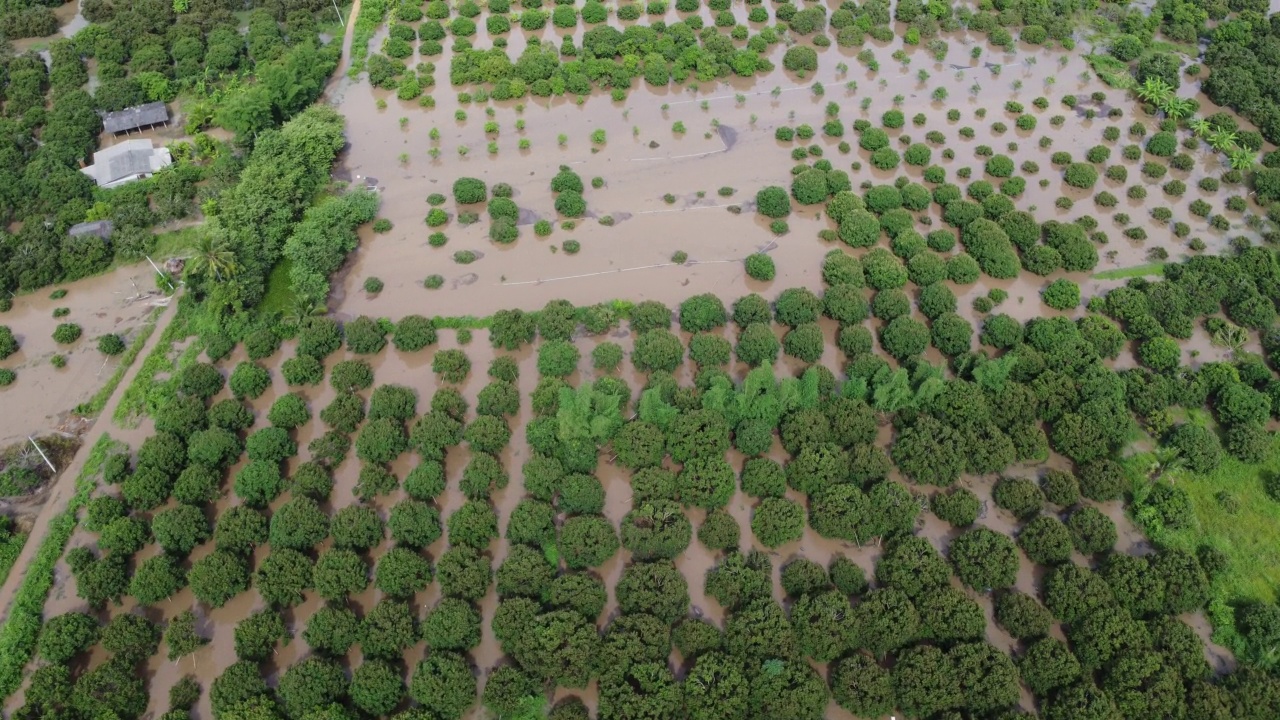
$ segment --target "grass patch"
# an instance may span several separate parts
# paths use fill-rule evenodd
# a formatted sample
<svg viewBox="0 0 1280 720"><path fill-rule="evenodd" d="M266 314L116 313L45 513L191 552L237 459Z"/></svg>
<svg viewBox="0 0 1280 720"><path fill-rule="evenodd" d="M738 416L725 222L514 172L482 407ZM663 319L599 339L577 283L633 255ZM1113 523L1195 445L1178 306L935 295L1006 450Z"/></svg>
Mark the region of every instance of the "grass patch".
<svg viewBox="0 0 1280 720"><path fill-rule="evenodd" d="M120 444L104 434L94 446L75 484L75 491L66 508L49 522L49 532L24 575L22 584L15 595L7 620L0 629L0 697L7 698L20 687L23 677L23 670L33 655L42 626L44 606L54 580L54 569L76 527L78 511L86 504L96 484L96 478L106 457Z"/></svg>
<svg viewBox="0 0 1280 720"><path fill-rule="evenodd" d="M176 359L171 358L175 342L190 335L189 325L196 308L196 303L186 295L178 300L179 306L175 317L162 333L160 340L144 360L139 372L126 390L113 415L113 422L120 427L136 427L139 418L153 408L153 399L158 398L158 389L168 388L180 367L193 361L202 346L199 342L194 342ZM158 382L156 378L160 373L167 373L170 380Z"/></svg>
<svg viewBox="0 0 1280 720"><path fill-rule="evenodd" d="M1127 89L1135 84L1128 65L1109 55L1100 55L1094 54L1084 56L1089 65L1107 85L1122 89Z"/></svg>
<svg viewBox="0 0 1280 720"><path fill-rule="evenodd" d="M9 574L28 538L28 533L13 533L0 541L0 584L6 581Z"/></svg>
<svg viewBox="0 0 1280 720"><path fill-rule="evenodd" d="M200 226L193 226L163 233L157 235L156 245L151 255L158 265L162 260L185 255L187 251L194 247L197 240L205 229Z"/></svg>
<svg viewBox="0 0 1280 720"><path fill-rule="evenodd" d="M1157 262L1123 268L1121 268L1099 272L1093 275L1093 279L1102 280L1125 279L1163 274L1165 263Z"/></svg>
<svg viewBox="0 0 1280 720"><path fill-rule="evenodd" d="M75 409L76 413L86 416L95 416L101 411L122 380L124 375L134 362L154 330L159 317L165 309L161 307L154 310L132 341L127 349L120 357L118 366L104 385L88 402L80 405Z"/></svg>
<svg viewBox="0 0 1280 720"><path fill-rule="evenodd" d="M1192 552L1204 544L1215 548L1229 557L1230 565L1214 582L1208 613L1215 629L1214 639L1242 658L1247 650L1234 625L1234 606L1252 602L1274 603L1280 595L1280 503L1268 496L1264 489L1264 480L1269 474L1280 473L1280 443L1273 442L1269 456L1260 464L1247 464L1227 455L1214 473L1202 475L1185 470L1173 470L1169 476L1174 485L1188 493L1196 519L1195 526L1184 528L1143 527L1157 546L1183 549ZM1135 482L1141 482L1154 456L1144 452L1127 459L1125 463ZM1232 509L1218 497L1231 498Z"/></svg>
<svg viewBox="0 0 1280 720"><path fill-rule="evenodd" d="M293 263L287 258L282 258L274 267L268 277L265 296L257 308L258 315L269 315L273 313L285 313L293 306L296 296L293 290L290 275L290 269Z"/></svg>

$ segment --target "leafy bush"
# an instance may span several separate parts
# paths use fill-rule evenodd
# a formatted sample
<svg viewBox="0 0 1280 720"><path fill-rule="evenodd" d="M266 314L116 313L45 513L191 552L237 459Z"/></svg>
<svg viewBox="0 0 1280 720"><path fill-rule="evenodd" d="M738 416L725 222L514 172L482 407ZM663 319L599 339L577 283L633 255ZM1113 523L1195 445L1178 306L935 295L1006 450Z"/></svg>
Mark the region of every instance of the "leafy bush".
<svg viewBox="0 0 1280 720"><path fill-rule="evenodd" d="M768 217L778 219L786 217L791 213L791 199L783 188L776 186L767 186L756 193L756 205L758 212Z"/></svg>
<svg viewBox="0 0 1280 720"><path fill-rule="evenodd" d="M770 281L776 276L776 270L774 262L771 256L763 253L753 253L746 258L745 264L747 275L756 280L765 281Z"/></svg>
<svg viewBox="0 0 1280 720"><path fill-rule="evenodd" d="M484 202L488 199L487 187L483 181L476 178L460 177L453 184L453 195L456 202L460 204L472 204Z"/></svg>
<svg viewBox="0 0 1280 720"><path fill-rule="evenodd" d="M1064 178L1067 184L1073 187L1084 189L1092 188L1098 178L1098 170L1091 165L1086 163L1072 163L1065 169Z"/></svg>

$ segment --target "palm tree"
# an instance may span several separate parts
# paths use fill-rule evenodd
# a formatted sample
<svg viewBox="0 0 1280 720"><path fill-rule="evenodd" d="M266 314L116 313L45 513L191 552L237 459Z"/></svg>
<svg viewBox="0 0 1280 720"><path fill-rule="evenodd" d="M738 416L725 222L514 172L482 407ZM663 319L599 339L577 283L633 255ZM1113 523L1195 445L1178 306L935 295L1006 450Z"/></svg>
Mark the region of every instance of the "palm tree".
<svg viewBox="0 0 1280 720"><path fill-rule="evenodd" d="M1256 153L1250 150L1243 148L1237 148L1229 152L1229 158L1232 169L1244 172L1250 170L1254 167L1256 160Z"/></svg>
<svg viewBox="0 0 1280 720"><path fill-rule="evenodd" d="M224 237L207 233L201 235L195 246L195 255L189 259L188 272L194 276L204 276L207 280L211 275L218 283L233 275L237 269L236 258L228 242Z"/></svg>
<svg viewBox="0 0 1280 720"><path fill-rule="evenodd" d="M1148 77L1135 91L1139 98L1158 107L1162 107L1174 93L1172 86L1159 77Z"/></svg>
<svg viewBox="0 0 1280 720"><path fill-rule="evenodd" d="M1207 136L1213 129L1212 125L1204 118L1197 118L1188 122L1188 126L1193 133L1198 136Z"/></svg>
<svg viewBox="0 0 1280 720"><path fill-rule="evenodd" d="M1248 340L1248 332L1242 327L1229 323L1225 323L1212 335L1212 343L1220 347L1224 347L1230 349L1233 355L1238 353L1242 347Z"/></svg>
<svg viewBox="0 0 1280 720"><path fill-rule="evenodd" d="M313 300L299 297L295 300L284 314L283 321L290 325L301 325L310 318L324 315L327 311L326 306Z"/></svg>
<svg viewBox="0 0 1280 720"><path fill-rule="evenodd" d="M1186 466L1186 461L1178 448L1170 447L1159 447L1155 450L1153 458L1148 470L1149 480L1154 483L1170 472L1181 469Z"/></svg>

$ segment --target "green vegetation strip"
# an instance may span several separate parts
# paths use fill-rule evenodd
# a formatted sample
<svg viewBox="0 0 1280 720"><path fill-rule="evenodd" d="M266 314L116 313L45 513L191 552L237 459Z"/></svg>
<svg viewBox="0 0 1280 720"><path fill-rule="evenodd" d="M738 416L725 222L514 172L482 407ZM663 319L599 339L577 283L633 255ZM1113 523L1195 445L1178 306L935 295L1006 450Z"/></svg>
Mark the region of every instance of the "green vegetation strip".
<svg viewBox="0 0 1280 720"><path fill-rule="evenodd" d="M1157 519L1139 513L1136 518L1150 539L1159 547L1181 549L1193 553L1204 544L1224 553L1229 560L1225 570L1215 580L1207 612L1215 629L1214 640L1230 649L1239 657L1246 657L1246 643L1235 627L1235 605L1251 603L1275 603L1280 585L1280 503L1266 493L1265 480L1280 473L1280 443L1273 441L1270 452L1260 464L1248 464L1225 454L1219 467L1211 473L1200 474L1185 470L1175 472L1174 485L1188 494L1196 522L1186 527L1167 528ZM1146 484L1146 474L1154 459L1153 454L1145 453L1126 459L1126 467L1140 492Z"/></svg>
<svg viewBox="0 0 1280 720"><path fill-rule="evenodd" d="M42 626L44 604L53 583L54 568L77 524L77 513L87 502L96 483L95 479L106 457L117 444L105 433L94 446L75 484L75 492L65 509L50 522L49 531L31 564L27 569L22 584L15 595L7 620L0 629L0 697L8 698L20 686L25 666L33 654Z"/></svg>
<svg viewBox="0 0 1280 720"><path fill-rule="evenodd" d="M113 420L118 427L131 427L137 424L135 419L146 412L148 400L152 395L153 388L157 385L156 376L163 372L168 372L172 375L176 375L176 364L170 357L175 341L187 337L190 319L196 304L185 296L180 299L177 314L162 334L159 342L146 357L137 375L126 390L113 416Z"/></svg>
<svg viewBox="0 0 1280 720"><path fill-rule="evenodd" d="M164 309L161 307L154 310L137 334L126 351L119 359L119 364L107 382L91 399L88 403L82 404L75 409L78 414L86 416L93 416L99 413L113 394L126 373L138 356L153 332L157 322Z"/></svg>
<svg viewBox="0 0 1280 720"><path fill-rule="evenodd" d="M0 543L0 585L7 580L8 575L17 559L29 536L27 533L14 533Z"/></svg>
<svg viewBox="0 0 1280 720"><path fill-rule="evenodd" d="M386 0L363 0L359 13L355 21L352 40L350 63L348 74L353 79L359 75L365 68L365 61L368 55L368 46L372 37L385 18L387 11L387 5Z"/></svg>
<svg viewBox="0 0 1280 720"><path fill-rule="evenodd" d="M1129 279L1127 278L1162 275L1165 263L1156 262L1125 268L1121 268L1099 272L1094 274L1093 278L1099 280Z"/></svg>

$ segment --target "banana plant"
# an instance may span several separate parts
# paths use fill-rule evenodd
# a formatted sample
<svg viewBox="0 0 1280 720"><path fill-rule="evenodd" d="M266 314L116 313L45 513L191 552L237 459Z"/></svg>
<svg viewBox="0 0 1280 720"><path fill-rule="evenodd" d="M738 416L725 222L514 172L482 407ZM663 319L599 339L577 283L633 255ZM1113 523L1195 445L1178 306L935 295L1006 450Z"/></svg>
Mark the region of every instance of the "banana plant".
<svg viewBox="0 0 1280 720"><path fill-rule="evenodd" d="M1138 97L1144 101L1160 107L1167 103L1174 91L1173 87L1161 78L1155 77L1148 77L1134 90Z"/></svg>
<svg viewBox="0 0 1280 720"><path fill-rule="evenodd" d="M1256 153L1250 150L1243 148L1237 148L1230 151L1228 156L1231 168L1242 172L1250 171L1254 166L1256 162Z"/></svg>
<svg viewBox="0 0 1280 720"><path fill-rule="evenodd" d="M1235 132L1223 130L1219 130L1211 133L1207 138L1210 145L1216 151L1229 151L1235 147L1237 142L1237 136Z"/></svg>
<svg viewBox="0 0 1280 720"><path fill-rule="evenodd" d="M1177 121L1189 116L1194 108L1194 103L1189 99L1171 95L1159 106L1166 116L1171 119Z"/></svg>

